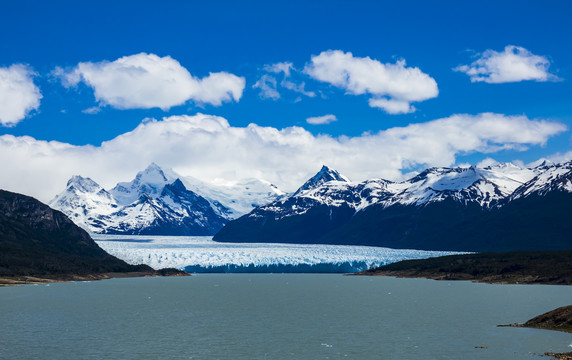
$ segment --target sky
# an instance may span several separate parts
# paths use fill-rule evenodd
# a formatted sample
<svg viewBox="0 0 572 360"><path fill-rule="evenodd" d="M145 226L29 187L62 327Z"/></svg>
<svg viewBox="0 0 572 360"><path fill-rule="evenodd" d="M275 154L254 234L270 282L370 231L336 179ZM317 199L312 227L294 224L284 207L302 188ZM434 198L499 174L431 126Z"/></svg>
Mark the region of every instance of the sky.
<svg viewBox="0 0 572 360"><path fill-rule="evenodd" d="M405 179L428 166L479 166L508 161L525 166L543 158L558 162L572 159L572 49L569 45L571 3L567 1L439 1L349 1L200 1L3 1L0 13L0 188L23 193L48 201L64 188L71 175L88 176L107 189L120 181L127 181L152 162L207 182L230 183L250 176L270 181L285 191L293 191L325 164L358 182L370 178Z"/></svg>

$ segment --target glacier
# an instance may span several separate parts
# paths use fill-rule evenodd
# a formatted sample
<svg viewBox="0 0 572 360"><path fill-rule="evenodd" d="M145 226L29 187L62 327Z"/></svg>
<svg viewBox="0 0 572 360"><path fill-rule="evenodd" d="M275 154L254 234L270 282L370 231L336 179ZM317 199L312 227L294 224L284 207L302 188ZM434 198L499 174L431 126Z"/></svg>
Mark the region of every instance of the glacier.
<svg viewBox="0 0 572 360"><path fill-rule="evenodd" d="M214 242L210 236L155 236L109 235L96 234L92 236L99 246L109 253L131 264L146 264L155 269L170 267L193 273L226 272L299 272L344 273L356 272L402 260L427 258L455 254L460 252L435 251L427 251L407 249L396 249L362 246L300 244L240 243L226 243Z"/></svg>

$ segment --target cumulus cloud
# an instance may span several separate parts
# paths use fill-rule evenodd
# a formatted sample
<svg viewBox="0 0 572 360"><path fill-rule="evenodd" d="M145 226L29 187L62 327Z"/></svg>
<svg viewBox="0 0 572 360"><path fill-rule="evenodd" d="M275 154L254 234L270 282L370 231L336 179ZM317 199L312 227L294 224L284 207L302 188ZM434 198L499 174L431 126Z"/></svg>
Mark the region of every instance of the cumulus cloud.
<svg viewBox="0 0 572 360"><path fill-rule="evenodd" d="M176 60L169 56L161 57L154 54L142 53L123 57L111 62L107 61L97 62L81 62L74 69L66 70L57 67L53 74L60 78L64 86L76 86L80 81L93 88L96 99L103 105L108 105L118 109L138 109L159 108L166 110L174 106L181 105L190 100L200 104L208 104L219 106L224 102L239 101L242 95L245 85L245 79L226 72L210 73L207 77L199 78L193 76Z"/></svg>
<svg viewBox="0 0 572 360"><path fill-rule="evenodd" d="M328 124L332 122L337 121L337 117L336 116L332 114L327 114L329 115L325 115L316 117L311 117L306 119L306 123L316 125L323 124Z"/></svg>
<svg viewBox="0 0 572 360"><path fill-rule="evenodd" d="M41 141L30 137L0 136L0 182L3 188L28 194L47 201L63 189L69 177L76 174L90 177L105 187L110 187L119 181L129 180L152 161L171 168L184 175L193 176L209 182L218 179L229 181L252 177L266 179L286 191L293 191L325 164L337 169L355 181L378 177L399 180L415 166L450 166L455 164L456 156L475 152L492 153L504 149L522 150L526 147L543 144L552 136L566 130L564 124L542 120L533 120L526 117L485 113L477 115L454 115L446 118L389 129L375 133L353 137L343 136L338 138L326 135L315 135L298 126L279 129L251 124L246 127L232 127L225 118L200 114L193 116L173 116L159 120L148 119L133 130L96 146L74 146L66 143Z"/></svg>
<svg viewBox="0 0 572 360"><path fill-rule="evenodd" d="M0 123L4 126L13 126L24 119L30 112L39 108L42 96L38 87L34 84L33 79L35 75L32 69L27 66L20 64L15 64L8 67L0 67Z"/></svg>
<svg viewBox="0 0 572 360"><path fill-rule="evenodd" d="M344 90L350 94L357 95L368 94L372 96L369 103L373 107L379 107L391 114L408 113L415 110L410 106L411 102L423 101L438 96L438 89L436 81L416 67L407 67L404 60L398 61L394 64L388 63L384 64L368 57L354 57L352 53L338 50L329 50L312 57L311 62L306 65L304 72L316 80L328 83Z"/></svg>
<svg viewBox="0 0 572 360"><path fill-rule="evenodd" d="M558 80L557 77L549 72L550 61L546 57L533 54L525 48L511 45L505 47L504 51L500 52L489 49L482 53L479 58L469 65L461 65L453 69L455 71L463 72L470 76L471 82L503 83L512 82L518 82L526 80L533 80L542 82Z"/></svg>

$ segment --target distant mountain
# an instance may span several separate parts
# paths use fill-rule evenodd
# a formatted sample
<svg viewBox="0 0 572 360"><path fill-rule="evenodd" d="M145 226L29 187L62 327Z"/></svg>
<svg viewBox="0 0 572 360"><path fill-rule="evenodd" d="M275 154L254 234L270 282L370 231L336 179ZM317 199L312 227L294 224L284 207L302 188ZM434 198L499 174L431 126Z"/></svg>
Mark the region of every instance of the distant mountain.
<svg viewBox="0 0 572 360"><path fill-rule="evenodd" d="M59 194L50 202L50 206L67 214L77 224L92 233L115 234L162 235L213 235L228 221L241 215L264 203L273 201L283 194L274 185L253 179L230 186L210 186L194 178L180 176L171 170L164 170L154 163L138 173L132 181L119 183L108 192L91 179L74 175L68 182L65 190Z"/></svg>
<svg viewBox="0 0 572 360"><path fill-rule="evenodd" d="M510 164L499 164L484 168L467 167L457 168L431 168L406 181L394 182L381 179L374 179L352 184L343 175L321 182L312 180L334 171L325 167L294 194L255 209L250 213L230 222L214 237L214 241L233 242L266 242L365 245L433 250L483 251L538 249L572 249L572 222L569 217L572 212L572 162L561 164L543 163L533 168L523 168Z"/></svg>
<svg viewBox="0 0 572 360"><path fill-rule="evenodd" d="M57 278L64 276L77 276L96 275L113 272L142 272L155 273L148 265L132 266L110 255L100 248L90 237L87 232L75 225L68 217L33 198L23 195L0 190L0 277L31 276L49 276ZM94 185L86 181L85 185Z"/></svg>

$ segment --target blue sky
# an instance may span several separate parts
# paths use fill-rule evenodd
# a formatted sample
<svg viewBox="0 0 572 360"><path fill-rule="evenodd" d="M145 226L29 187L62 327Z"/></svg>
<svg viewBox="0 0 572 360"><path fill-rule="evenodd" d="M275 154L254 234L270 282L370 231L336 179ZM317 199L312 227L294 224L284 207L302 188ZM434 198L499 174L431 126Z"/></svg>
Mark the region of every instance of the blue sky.
<svg viewBox="0 0 572 360"><path fill-rule="evenodd" d="M257 176L291 187L327 161L357 180L372 176L397 178L426 166L451 166L463 163L476 164L487 157L500 161L522 160L526 163L545 157L563 160L571 150L572 106L572 49L569 45L572 26L569 20L572 4L566 1L448 1L431 4L425 1L283 2L253 1L239 2L125 1L4 1L0 15L0 69L21 64L41 95L22 115L0 127L0 134L8 144L0 148L0 164L12 174L0 179L0 187L34 193L43 198L65 183L64 178L77 172L97 178L102 171L117 174L94 180L107 184L126 178L147 162L154 161L206 180ZM207 99L201 94L183 96L176 106L168 102L180 88L165 90L166 104L148 98L133 100L138 87L127 84L125 89L86 80L88 76L103 78L118 75L104 65L139 54L176 61L175 71L187 72L195 79L205 79L211 73L220 73L223 78L209 83L219 91ZM259 147L244 149L239 141L233 143L234 149L225 149L222 135L213 139L213 147L195 138L199 126L193 117L193 132L187 129L170 138L175 131L162 129L141 139L132 136L134 144L147 141L149 147L162 140L173 145L171 150L161 144L162 154L147 153L137 158L102 154L101 142L112 142L122 154L117 138L136 129L145 118L153 118L166 127L171 116L193 116L197 113L218 116L228 121L224 131L239 137L249 123L257 124ZM475 145L464 147L455 142L430 145L437 140L428 138L431 158L411 149L422 144L396 143L389 147L398 155L378 161L363 161L365 156L390 152L385 148L367 144L394 141L396 129L418 124L439 125L433 121L467 113L466 124L478 122L482 113L495 113L499 127L513 126L511 132L531 133L520 137L486 133L478 126ZM512 44L514 53L532 66L515 75L499 74L494 82L481 65L485 81L475 81L458 66L477 67L476 62L502 56ZM265 158L285 142L299 161L287 163ZM396 77L391 81L356 74L368 65L383 67ZM17 179L43 173L52 182L44 194L34 189L37 183ZM255 84L266 76L277 83L273 99ZM337 120L327 124L309 124L307 118L333 115ZM375 99L401 106L398 110L369 105ZM224 157L229 152L243 152L246 163L253 164L250 170L239 159ZM177 141L205 144L201 151L177 145ZM197 160L201 156L226 168L222 172ZM290 64L286 73L269 70L275 64ZM336 71L342 71L347 79L335 83ZM80 63L91 64L91 71L78 70ZM59 172L45 172L54 166L44 164L61 164ZM69 145L84 157L60 149ZM334 59L333 52L345 57L345 65ZM292 135L292 126L307 130L303 133ZM317 66L312 59L321 55L325 63ZM439 130L427 131L428 136L440 137ZM384 135L365 139L363 133ZM284 138L276 139L270 133L275 130ZM416 70L412 80L403 74ZM97 160L88 168L90 156ZM63 143L56 146L43 140Z"/></svg>

